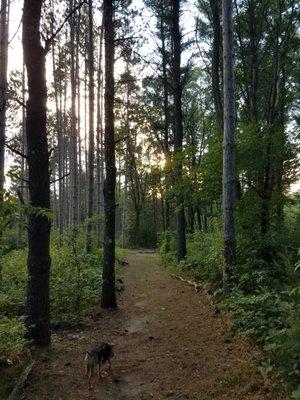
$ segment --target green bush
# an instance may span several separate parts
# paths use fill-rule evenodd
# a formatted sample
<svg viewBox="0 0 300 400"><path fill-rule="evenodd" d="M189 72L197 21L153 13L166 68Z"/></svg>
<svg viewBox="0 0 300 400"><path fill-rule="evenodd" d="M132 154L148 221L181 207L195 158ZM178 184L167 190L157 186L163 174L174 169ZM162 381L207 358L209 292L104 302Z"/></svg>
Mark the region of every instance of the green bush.
<svg viewBox="0 0 300 400"><path fill-rule="evenodd" d="M187 249L188 251L187 264L193 266L195 276L204 281L211 282L215 284L220 284L222 277L222 267L223 263L222 258L222 238L220 230L216 229L212 232L208 232L206 233L197 231L192 235L188 241Z"/></svg>
<svg viewBox="0 0 300 400"><path fill-rule="evenodd" d="M28 341L24 338L26 330L24 322L22 317L2 317L0 320L0 363L12 363L18 359L28 344Z"/></svg>
<svg viewBox="0 0 300 400"><path fill-rule="evenodd" d="M292 382L298 382L300 375L300 289L299 280L300 270L297 258L297 250L294 246L297 240L290 242L295 225L288 226L283 232L274 232L263 239L259 236L253 237L238 230L237 241L237 257L238 263L232 272L231 280L232 292L226 297L219 296L222 292L222 233L216 224L213 232L196 232L191 235L187 235L187 258L178 265L176 261L175 243L173 238L170 242L170 252L166 253L166 234L162 234L160 239L162 260L179 273L212 284L214 292L224 309L229 309L233 317L233 329L241 335L246 336L261 345L265 352L266 357L265 364L273 372L285 377Z"/></svg>

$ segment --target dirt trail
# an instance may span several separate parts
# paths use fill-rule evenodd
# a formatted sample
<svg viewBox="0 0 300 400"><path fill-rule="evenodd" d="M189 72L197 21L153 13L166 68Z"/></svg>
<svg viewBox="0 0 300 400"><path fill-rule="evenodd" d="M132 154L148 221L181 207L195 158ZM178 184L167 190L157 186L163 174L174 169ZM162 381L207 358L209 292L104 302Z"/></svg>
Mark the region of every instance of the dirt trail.
<svg viewBox="0 0 300 400"><path fill-rule="evenodd" d="M159 260L156 255L130 252L127 257L130 266L124 267L124 276L126 288L119 300L119 309L115 311L100 311L89 324L79 331L57 336L51 349L37 355L37 363L22 397L25 400L73 400L90 398L84 373L84 355L87 348L102 341L113 341L116 345L116 355L112 362L113 372L102 379L94 395L94 399L116 400L185 399L205 400L212 399L244 400L283 399L280 395L272 394L266 389L258 366L259 353L239 338L232 335L225 317L219 314L214 314L209 301L203 292L197 293L189 286L170 277L165 269L159 265Z"/></svg>

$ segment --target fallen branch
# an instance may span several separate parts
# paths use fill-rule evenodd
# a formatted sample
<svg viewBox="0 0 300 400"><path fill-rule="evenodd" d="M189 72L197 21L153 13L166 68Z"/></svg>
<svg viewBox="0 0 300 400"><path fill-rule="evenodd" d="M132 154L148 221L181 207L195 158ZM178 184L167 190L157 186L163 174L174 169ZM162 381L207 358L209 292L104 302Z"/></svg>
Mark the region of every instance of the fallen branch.
<svg viewBox="0 0 300 400"><path fill-rule="evenodd" d="M170 275L170 276L176 279L180 280L189 284L190 285L195 287L196 292L199 292L201 288L201 285L199 283L186 279L185 279L180 276L175 275L171 274Z"/></svg>
<svg viewBox="0 0 300 400"><path fill-rule="evenodd" d="M25 369L21 375L20 376L13 390L9 396L7 400L15 400L19 398L19 396L18 396L24 385L27 379L29 374L33 367L35 363L35 361L32 361Z"/></svg>
<svg viewBox="0 0 300 400"><path fill-rule="evenodd" d="M210 290L208 290L202 285L198 282L193 281L189 279L184 279L183 277L171 274L169 275L174 278L182 281L189 284L189 285L194 286L195 289L197 293L202 289L205 293L209 299L215 314L216 314L220 313L220 309L214 304L211 294Z"/></svg>

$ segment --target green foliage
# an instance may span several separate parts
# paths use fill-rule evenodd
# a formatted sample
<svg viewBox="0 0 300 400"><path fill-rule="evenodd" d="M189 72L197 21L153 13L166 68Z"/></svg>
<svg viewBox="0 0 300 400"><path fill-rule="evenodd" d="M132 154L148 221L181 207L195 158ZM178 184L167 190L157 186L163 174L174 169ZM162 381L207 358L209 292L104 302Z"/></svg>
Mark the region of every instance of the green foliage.
<svg viewBox="0 0 300 400"><path fill-rule="evenodd" d="M162 260L180 273L208 283L213 286L213 291L215 298L221 307L230 311L233 317L233 329L238 333L260 344L264 350L266 357L264 364L268 371L284 377L294 384L300 377L300 278L299 257L298 222L299 211L293 204L286 207L286 224L279 233L273 229L264 239L252 229L242 229L245 220L238 219L237 252L238 263L231 273L231 280L232 292L226 297L220 297L222 290L222 235L217 219L214 220L212 232L196 232L187 236L188 257L178 265L176 262L174 237L170 242L170 251L166 253L167 234L162 234L160 238ZM252 211L250 209L247 217L250 225ZM298 392L294 391L294 398L298 398ZM247 215L247 208L242 213Z"/></svg>
<svg viewBox="0 0 300 400"><path fill-rule="evenodd" d="M297 389L294 391L293 391L292 395L292 399L299 400L300 400L300 384Z"/></svg>
<svg viewBox="0 0 300 400"><path fill-rule="evenodd" d="M26 331L24 322L22 317L2 317L0 320L0 363L6 363L10 364L17 360L24 350L27 345L28 345L28 341L24 337Z"/></svg>
<svg viewBox="0 0 300 400"><path fill-rule="evenodd" d="M95 250L92 254L86 254L84 250L84 237L83 230L78 230L77 236L66 235L63 239L63 246L59 246L57 237L54 231L51 247L51 255L52 263L51 267L50 284L51 319L53 329L72 325L79 317L87 314L100 297L102 249ZM0 318L0 362L14 361L20 352L21 353L29 343L24 339L25 327L23 318L25 311L27 276L27 249L26 249L8 251L1 259L2 269L2 278L0 282L0 314L4 317ZM116 259L122 259L122 253L117 250Z"/></svg>
<svg viewBox="0 0 300 400"><path fill-rule="evenodd" d="M194 275L199 279L216 284L220 284L222 277L222 237L219 229L216 229L212 232L203 233L205 232L196 231L191 237L187 246L189 255L187 261L188 264L194 266Z"/></svg>
<svg viewBox="0 0 300 400"><path fill-rule="evenodd" d="M77 254L73 246L68 245L60 248L54 248L51 253L52 259L52 269L50 282L51 304L52 316L55 322L60 319L60 315L68 315L82 312L99 297L99 293L101 286L101 275L100 270L102 255L102 251L88 255L84 253Z"/></svg>

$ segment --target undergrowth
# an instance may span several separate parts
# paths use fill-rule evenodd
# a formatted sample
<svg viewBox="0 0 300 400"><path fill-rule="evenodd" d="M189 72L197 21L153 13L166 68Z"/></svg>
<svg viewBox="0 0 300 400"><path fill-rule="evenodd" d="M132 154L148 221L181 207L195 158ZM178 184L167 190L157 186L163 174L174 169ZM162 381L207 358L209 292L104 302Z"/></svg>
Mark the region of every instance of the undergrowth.
<svg viewBox="0 0 300 400"><path fill-rule="evenodd" d="M94 249L90 255L84 251L84 235L79 235L76 239L66 236L59 247L57 238L53 235L51 246L50 302L51 306L51 321L52 329L72 327L82 317L88 314L92 306L99 302L101 286L101 273L102 249ZM0 363L5 364L14 363L30 344L25 338L25 318L27 274L27 248L9 251L1 257L2 270L0 288ZM122 250L117 249L117 259L122 260Z"/></svg>
<svg viewBox="0 0 300 400"><path fill-rule="evenodd" d="M220 229L216 227L213 232L197 232L188 235L187 240L188 255L186 260L177 263L175 255L175 241L169 239L170 235L160 235L162 261L174 272L182 275L191 277L211 287L211 292L218 306L232 314L234 331L260 345L266 355L263 364L265 368L279 379L289 382L295 387L299 384L300 372L300 266L297 260L300 254L295 247L290 247L286 240L290 235L269 237L264 241L249 240L246 236L238 235L237 242L238 264L232 272L231 291L227 298L222 295L222 237ZM294 398L300 399L299 392L300 386L293 394ZM170 252L166 251L168 241Z"/></svg>

